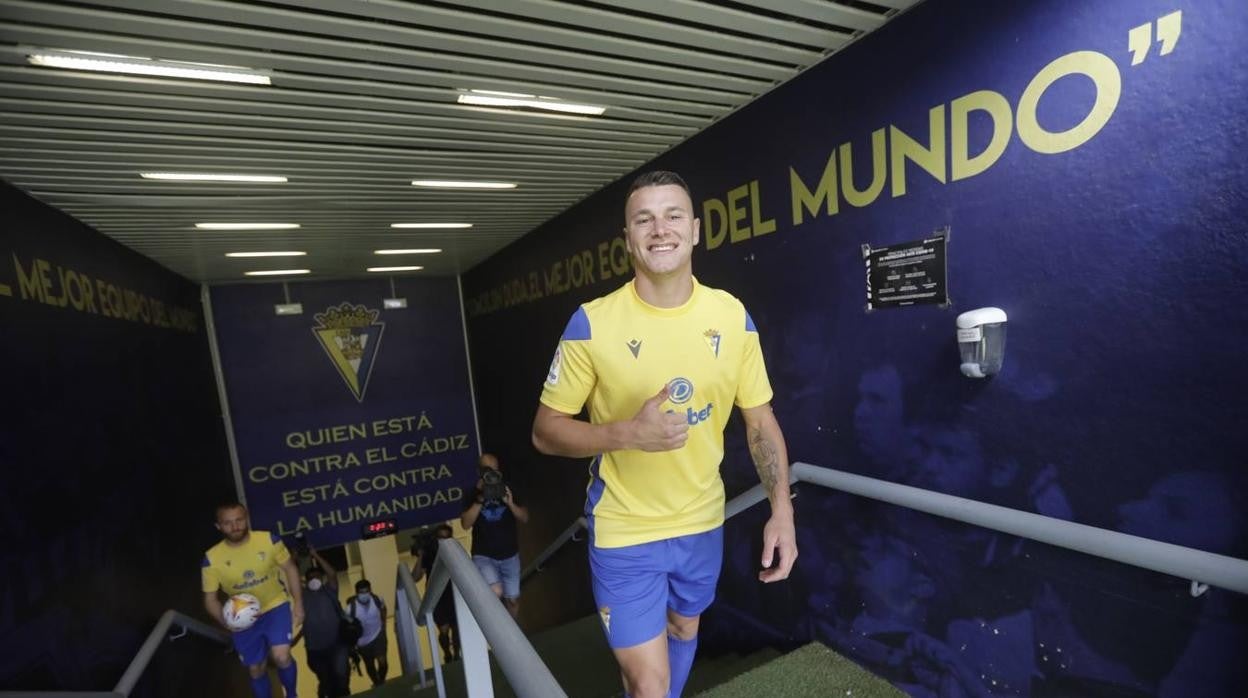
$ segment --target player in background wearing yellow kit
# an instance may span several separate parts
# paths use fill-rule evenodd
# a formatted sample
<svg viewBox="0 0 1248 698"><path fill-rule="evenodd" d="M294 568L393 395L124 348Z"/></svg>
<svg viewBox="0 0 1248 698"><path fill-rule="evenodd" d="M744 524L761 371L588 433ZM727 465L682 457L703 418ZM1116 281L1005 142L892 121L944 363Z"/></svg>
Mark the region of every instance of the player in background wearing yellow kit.
<svg viewBox="0 0 1248 698"><path fill-rule="evenodd" d="M267 673L266 656L272 658L288 698L296 697L297 666L289 650L294 626L302 624L304 616L299 572L284 543L274 534L264 531L250 531L247 509L237 502L219 506L216 511L216 526L225 538L205 553L201 573L205 608L210 617L229 630L224 621L220 591L228 595L246 593L257 597L261 606L261 614L255 624L246 630L232 632L233 642L241 660L248 668L256 698L271 698L271 689ZM279 568L284 575L284 582L278 577Z"/></svg>
<svg viewBox="0 0 1248 698"><path fill-rule="evenodd" d="M688 187L675 172L649 172L635 180L626 201L624 236L635 268L635 278L616 291L581 306L568 323L547 377L533 427L533 444L545 454L592 458L585 511L591 537L590 560L595 599L607 638L620 665L626 693L634 698L679 697L694 659L700 615L713 601L723 555L724 488L718 471L723 455L723 430L733 403L743 412L751 455L770 500L772 514L764 529L760 581L771 582L787 578L797 556L787 454L783 436L770 406L772 395L755 326L741 303L730 294L700 285L692 275L691 254L701 235ZM590 421L575 419L587 405Z"/></svg>

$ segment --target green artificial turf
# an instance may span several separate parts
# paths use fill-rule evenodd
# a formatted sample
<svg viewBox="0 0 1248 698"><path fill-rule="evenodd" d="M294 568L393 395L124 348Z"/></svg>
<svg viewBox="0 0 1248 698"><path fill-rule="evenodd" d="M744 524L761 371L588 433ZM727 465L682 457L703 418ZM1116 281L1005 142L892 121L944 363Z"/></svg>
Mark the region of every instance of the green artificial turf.
<svg viewBox="0 0 1248 698"><path fill-rule="evenodd" d="M781 698L886 698L905 697L904 693L823 645L813 643L749 671L707 691L697 694L699 698L755 698L762 696Z"/></svg>

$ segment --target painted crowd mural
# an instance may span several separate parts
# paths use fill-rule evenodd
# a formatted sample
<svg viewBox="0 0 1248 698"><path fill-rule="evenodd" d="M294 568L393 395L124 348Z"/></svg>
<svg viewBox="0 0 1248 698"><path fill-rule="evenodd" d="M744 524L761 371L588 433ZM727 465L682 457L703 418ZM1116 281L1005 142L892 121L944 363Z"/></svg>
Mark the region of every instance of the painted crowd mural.
<svg viewBox="0 0 1248 698"><path fill-rule="evenodd" d="M1247 7L1238 2L927 2L643 168L676 170L690 182L703 238L693 257L697 279L741 297L759 329L791 459L1240 558L1248 557L1245 412L1248 372L1240 357L1248 331L1248 278L1245 110L1248 106ZM800 484L796 501L801 557L788 583L763 587L756 580L764 505L729 521L719 598L702 625L708 651L822 641L916 696L1221 696L1237 693L1247 677L1248 603L1241 595L835 492ZM471 346L481 402L483 437L521 445L561 326L578 304L614 289L631 274L619 237L627 176L556 218L464 277ZM868 307L863 251L929 239L946 230L948 304ZM954 318L961 312L989 305L1009 313L1004 369L992 379L969 379L960 373ZM730 423L722 472L730 496L758 482L737 420ZM575 517L586 481L551 461L533 466L569 480L550 484L546 503Z"/></svg>

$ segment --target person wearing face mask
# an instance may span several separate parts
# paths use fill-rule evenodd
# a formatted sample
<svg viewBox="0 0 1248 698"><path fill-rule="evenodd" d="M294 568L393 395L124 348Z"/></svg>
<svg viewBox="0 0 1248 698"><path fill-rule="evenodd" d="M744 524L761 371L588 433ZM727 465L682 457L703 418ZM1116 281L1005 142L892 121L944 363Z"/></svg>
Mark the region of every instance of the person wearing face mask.
<svg viewBox="0 0 1248 698"><path fill-rule="evenodd" d="M386 608L382 599L371 591L371 584L366 580L361 580L355 584L356 594L348 600L348 613L351 617L359 620L363 627L363 632L357 644L357 651L364 662L367 673L374 686L379 686L384 683L388 668L387 652L388 647L385 629L386 617Z"/></svg>
<svg viewBox="0 0 1248 698"><path fill-rule="evenodd" d="M302 631L308 665L318 679L317 698L336 698L349 695L348 647L340 641L342 611L338 596L337 572L330 563L309 544L308 549L314 564L306 573L306 589L304 595L305 619Z"/></svg>

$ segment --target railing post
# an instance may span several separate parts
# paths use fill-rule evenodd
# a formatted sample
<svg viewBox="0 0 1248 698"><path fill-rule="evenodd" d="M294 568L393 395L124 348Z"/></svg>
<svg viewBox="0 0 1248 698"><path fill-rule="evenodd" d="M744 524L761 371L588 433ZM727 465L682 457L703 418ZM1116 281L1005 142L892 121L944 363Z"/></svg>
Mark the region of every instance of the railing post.
<svg viewBox="0 0 1248 698"><path fill-rule="evenodd" d="M398 575L398 584L396 598L396 635L403 674L408 675L419 673L420 687L425 687L427 683L415 616L415 611L406 591L402 571Z"/></svg>
<svg viewBox="0 0 1248 698"><path fill-rule="evenodd" d="M574 540L577 534L586 527L587 523L585 517L581 516L566 529L521 572L521 581L522 585L532 574L540 571L547 560L551 557L570 540Z"/></svg>
<svg viewBox="0 0 1248 698"><path fill-rule="evenodd" d="M143 673L152 657L160 646L174 621L177 612L170 609L163 614L153 630L148 636L128 668L114 688L115 692L128 696Z"/></svg>
<svg viewBox="0 0 1248 698"><path fill-rule="evenodd" d="M456 585L452 584L457 622L457 630L460 643L463 669L465 674L465 684L469 698L494 698L489 660L489 648L479 625Z"/></svg>
<svg viewBox="0 0 1248 698"><path fill-rule="evenodd" d="M439 698L446 698L446 693L442 667L442 660L440 652L440 646L438 642L436 622L434 621L432 612L428 612L425 618L425 626L431 653L433 674Z"/></svg>
<svg viewBox="0 0 1248 698"><path fill-rule="evenodd" d="M416 613L421 604L421 592L416 591L416 579L412 579L412 572L404 563L398 563L398 582L394 588L396 615L394 619L394 633L397 637L399 657L403 663L403 674L410 674L414 666L421 676L421 688L426 687L428 683L424 677L424 659L421 655L421 638L416 628L417 624Z"/></svg>
<svg viewBox="0 0 1248 698"><path fill-rule="evenodd" d="M453 597L458 616L458 629L469 686L475 696L492 697L492 683L489 679L489 656L486 648L487 638L501 669L519 698L567 698L566 694L496 595L486 583L461 544L453 539L444 539L438 545L439 552L426 587L427 593L418 612L430 615L451 580ZM471 663L474 671L484 671L485 681L479 681L468 670Z"/></svg>

